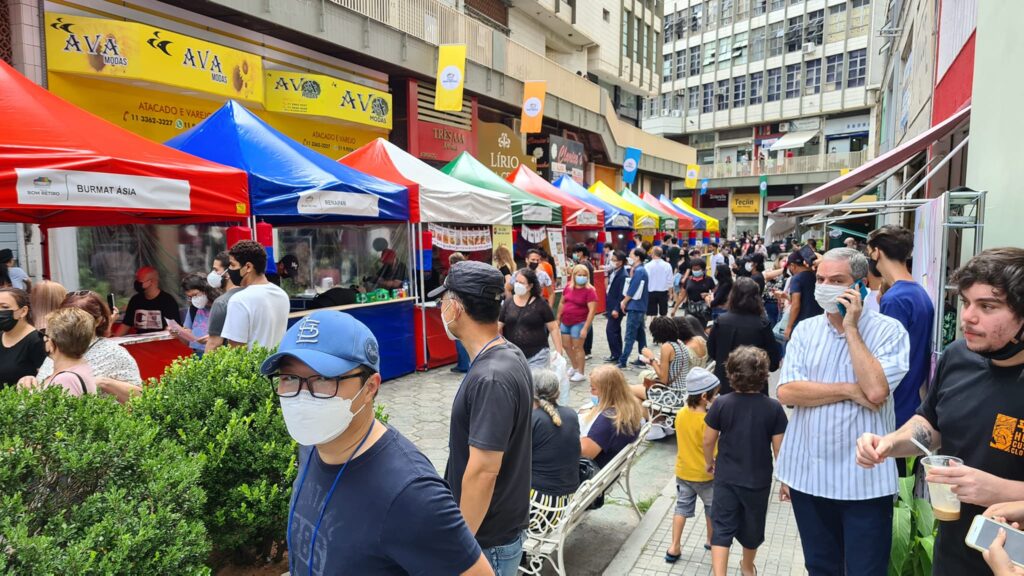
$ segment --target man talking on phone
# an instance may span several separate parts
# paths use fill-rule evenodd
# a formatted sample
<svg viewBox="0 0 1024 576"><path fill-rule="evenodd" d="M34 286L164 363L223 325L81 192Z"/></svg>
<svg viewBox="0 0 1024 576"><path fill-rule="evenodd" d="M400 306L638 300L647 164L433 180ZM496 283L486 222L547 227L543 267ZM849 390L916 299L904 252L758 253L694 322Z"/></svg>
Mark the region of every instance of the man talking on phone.
<svg viewBox="0 0 1024 576"><path fill-rule="evenodd" d="M806 569L811 576L884 576L887 572L892 536L893 495L897 492L896 468L891 461L876 470L860 469L849 452L864 427L876 434L886 434L896 428L892 393L909 368L909 337L898 321L863 308L860 286L868 272L868 261L861 252L844 247L827 251L817 268L814 298L826 313L802 321L792 333L776 393L781 404L794 406L776 469L776 476L783 484L781 499L791 499L803 549Z"/></svg>
<svg viewBox="0 0 1024 576"><path fill-rule="evenodd" d="M961 303L961 328L965 337L945 348L934 381L916 414L897 431L883 436L868 430L857 441L856 462L866 469L889 465L891 458L921 455L911 438L939 454L959 457L964 465L931 469L927 482L948 484L961 502L960 520L940 522L934 547L933 576L985 575L989 571L981 554L966 547L964 539L974 517L992 506L987 514L1017 520L1014 514L994 504L1024 500L1024 390L1024 248L995 248L979 253L954 273L950 283L958 287Z"/></svg>

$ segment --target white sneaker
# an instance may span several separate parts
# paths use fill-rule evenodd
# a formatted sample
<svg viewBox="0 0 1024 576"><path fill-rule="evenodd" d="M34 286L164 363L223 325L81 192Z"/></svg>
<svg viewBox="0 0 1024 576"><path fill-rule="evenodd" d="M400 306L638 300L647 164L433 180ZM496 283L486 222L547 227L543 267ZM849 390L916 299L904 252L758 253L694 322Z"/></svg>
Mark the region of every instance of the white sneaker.
<svg viewBox="0 0 1024 576"><path fill-rule="evenodd" d="M570 377L570 381L573 382L580 382L586 380L586 375L585 377L582 373L576 372L571 376Z"/></svg>
<svg viewBox="0 0 1024 576"><path fill-rule="evenodd" d="M569 367L567 370L567 374L570 378L574 376L577 372L576 371L573 367Z"/></svg>
<svg viewBox="0 0 1024 576"><path fill-rule="evenodd" d="M663 426L655 424L651 428L645 440L652 441L659 440L667 437L668 433Z"/></svg>

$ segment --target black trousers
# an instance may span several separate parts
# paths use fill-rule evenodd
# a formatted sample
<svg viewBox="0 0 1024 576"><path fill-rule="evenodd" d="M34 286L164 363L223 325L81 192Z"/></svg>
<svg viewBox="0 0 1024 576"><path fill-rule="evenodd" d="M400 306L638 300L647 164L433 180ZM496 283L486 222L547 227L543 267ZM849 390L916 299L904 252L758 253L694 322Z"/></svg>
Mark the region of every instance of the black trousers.
<svg viewBox="0 0 1024 576"><path fill-rule="evenodd" d="M612 313L606 313L607 322L606 327L606 335L610 352L610 356L617 359L621 356L623 343L622 325L623 315L620 311L617 317L612 317Z"/></svg>
<svg viewBox="0 0 1024 576"><path fill-rule="evenodd" d="M649 316L666 316L668 313L668 307L669 299L667 291L656 292L652 290L649 295L647 314Z"/></svg>

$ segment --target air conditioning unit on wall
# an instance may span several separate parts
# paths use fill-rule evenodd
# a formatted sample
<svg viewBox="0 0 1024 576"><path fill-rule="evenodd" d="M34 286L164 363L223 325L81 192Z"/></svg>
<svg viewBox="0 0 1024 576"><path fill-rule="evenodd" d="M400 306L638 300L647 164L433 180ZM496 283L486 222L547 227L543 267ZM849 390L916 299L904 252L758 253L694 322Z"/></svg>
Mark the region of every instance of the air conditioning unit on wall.
<svg viewBox="0 0 1024 576"><path fill-rule="evenodd" d="M814 43L804 43L803 46L803 52L804 54L808 54L813 53L816 46Z"/></svg>
<svg viewBox="0 0 1024 576"><path fill-rule="evenodd" d="M783 122L779 123L779 131L782 132L788 132L790 129L790 123L788 122Z"/></svg>

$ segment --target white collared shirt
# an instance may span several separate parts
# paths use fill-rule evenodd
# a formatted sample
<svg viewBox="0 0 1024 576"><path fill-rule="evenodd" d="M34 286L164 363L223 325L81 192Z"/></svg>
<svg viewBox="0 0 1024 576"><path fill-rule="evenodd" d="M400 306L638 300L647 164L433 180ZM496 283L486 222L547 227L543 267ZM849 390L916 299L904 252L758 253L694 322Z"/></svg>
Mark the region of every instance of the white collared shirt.
<svg viewBox="0 0 1024 576"><path fill-rule="evenodd" d="M846 401L814 407L794 407L784 438L776 471L778 480L801 492L820 497L838 500L863 500L892 495L897 492L896 470L892 458L868 471L856 464L856 440L865 431L882 436L896 430L892 393L909 369L909 335L898 321L873 311L864 311L859 323L859 331L872 356L879 361L889 384L890 397L878 411L872 411L851 401ZM828 321L826 313L799 323L788 345L778 387L797 381L807 381L821 383L847 383L856 381L845 334L839 333Z"/></svg>
<svg viewBox="0 0 1024 576"><path fill-rule="evenodd" d="M666 292L671 287L674 273L670 264L666 260L654 258L644 266L648 273L649 291L653 292Z"/></svg>

